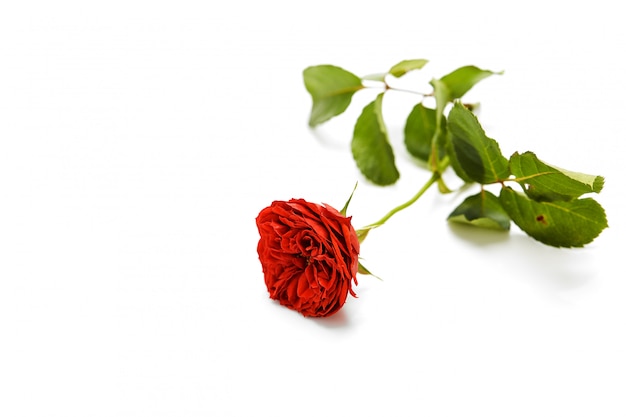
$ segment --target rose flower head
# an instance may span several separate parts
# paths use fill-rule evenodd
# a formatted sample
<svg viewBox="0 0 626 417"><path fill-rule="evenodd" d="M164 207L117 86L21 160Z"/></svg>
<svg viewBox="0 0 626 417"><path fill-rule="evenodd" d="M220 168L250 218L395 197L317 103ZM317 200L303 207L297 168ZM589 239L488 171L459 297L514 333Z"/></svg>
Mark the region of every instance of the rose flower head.
<svg viewBox="0 0 626 417"><path fill-rule="evenodd" d="M329 316L337 312L345 303L348 293L357 296L352 289L352 281L357 285L356 275L359 267L359 241L350 219L332 207L308 202L302 199L292 199L288 201L275 201L260 212L256 220L260 238L257 249L269 295L282 305L299 312L305 316L318 317Z"/></svg>

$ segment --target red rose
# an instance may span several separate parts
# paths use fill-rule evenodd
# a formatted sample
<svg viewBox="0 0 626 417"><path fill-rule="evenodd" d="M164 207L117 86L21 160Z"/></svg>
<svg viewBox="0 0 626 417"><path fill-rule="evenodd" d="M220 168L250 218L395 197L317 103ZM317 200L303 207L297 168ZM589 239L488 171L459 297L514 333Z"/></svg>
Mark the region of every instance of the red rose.
<svg viewBox="0 0 626 417"><path fill-rule="evenodd" d="M356 297L352 289L352 279L357 286L356 276L358 267L359 241L350 220L332 207L308 202L302 199L293 199L289 201L276 201L261 211L256 220L260 238L257 248L264 275L266 285L271 298L279 301L282 305L295 310L306 316L320 317L334 314L344 305L348 293Z"/></svg>

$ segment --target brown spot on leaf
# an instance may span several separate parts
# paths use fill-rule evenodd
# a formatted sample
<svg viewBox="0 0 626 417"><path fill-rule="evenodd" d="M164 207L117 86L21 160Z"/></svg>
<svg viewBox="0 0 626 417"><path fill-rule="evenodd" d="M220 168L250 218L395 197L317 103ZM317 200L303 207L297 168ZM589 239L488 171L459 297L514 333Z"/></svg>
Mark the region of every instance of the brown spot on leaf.
<svg viewBox="0 0 626 417"><path fill-rule="evenodd" d="M547 225L547 222L544 216L542 215L538 215L536 218L537 221L545 225Z"/></svg>

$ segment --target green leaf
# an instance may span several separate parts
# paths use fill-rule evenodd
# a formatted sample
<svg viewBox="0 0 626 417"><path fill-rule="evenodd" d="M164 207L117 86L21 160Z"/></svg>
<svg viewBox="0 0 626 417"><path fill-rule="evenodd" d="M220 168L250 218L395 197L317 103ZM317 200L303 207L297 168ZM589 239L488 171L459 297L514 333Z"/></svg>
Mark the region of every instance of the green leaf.
<svg viewBox="0 0 626 417"><path fill-rule="evenodd" d="M347 215L347 210L356 189L358 185L358 182L356 182L354 187L350 195L340 212L345 218Z"/></svg>
<svg viewBox="0 0 626 417"><path fill-rule="evenodd" d="M361 79L357 76L339 67L328 65L320 65L306 68L303 72L304 83L307 90L312 97L313 103L309 121L309 125L312 127L324 122L344 112L348 107L355 92L363 88Z"/></svg>
<svg viewBox="0 0 626 417"><path fill-rule="evenodd" d="M358 167L365 177L377 185L389 185L395 183L399 177L399 173L395 165L395 160L392 148L389 142L387 130L382 115L382 100L384 93L380 93L377 98L364 108L355 125L352 142L352 153Z"/></svg>
<svg viewBox="0 0 626 417"><path fill-rule="evenodd" d="M552 168L556 169L567 176L582 183L586 184L590 187L592 192L596 193L600 193L604 186L605 179L602 176L587 174L580 173L567 170L552 165Z"/></svg>
<svg viewBox="0 0 626 417"><path fill-rule="evenodd" d="M376 81L380 82L384 82L386 77L389 73L377 73L373 74L369 74L360 78L363 80Z"/></svg>
<svg viewBox="0 0 626 417"><path fill-rule="evenodd" d="M514 222L531 237L545 244L557 247L581 247L593 241L608 225L605 212L601 205L591 198L586 198L569 201L538 202L530 199L523 194L515 191L509 187L503 187L499 198L503 207Z"/></svg>
<svg viewBox="0 0 626 417"><path fill-rule="evenodd" d="M480 81L494 74L501 74L501 72L497 73L489 70L484 70L474 66L464 66L446 75L439 80L446 85L449 93L449 99L452 100L460 98L476 84Z"/></svg>
<svg viewBox="0 0 626 417"><path fill-rule="evenodd" d="M406 121L404 132L404 140L406 148L411 155L425 162L429 161L430 156L432 149L432 145L436 132L436 110L425 107L421 102L413 108ZM439 158L444 157L445 151L442 146L439 153ZM445 124L445 118L442 118L442 124Z"/></svg>
<svg viewBox="0 0 626 417"><path fill-rule="evenodd" d="M435 98L436 104L436 118L439 123L443 117L444 110L447 105L451 100L451 96L447 86L439 80L433 79L430 83L433 87L433 94Z"/></svg>
<svg viewBox="0 0 626 417"><path fill-rule="evenodd" d="M359 243L363 243L363 242L368 235L371 228L362 228L364 229L360 229L356 230L356 232Z"/></svg>
<svg viewBox="0 0 626 417"><path fill-rule="evenodd" d="M410 71L420 69L424 67L428 62L428 60L422 59L414 59L410 60L404 60L393 66L389 71L390 74L398 78Z"/></svg>
<svg viewBox="0 0 626 417"><path fill-rule="evenodd" d="M358 264L358 273L364 275L370 275L382 281L383 280L379 277L373 274L359 261Z"/></svg>
<svg viewBox="0 0 626 417"><path fill-rule="evenodd" d="M591 192L599 193L603 187L604 183L603 177L572 172L551 166L538 159L534 153L526 152L521 155L517 153L513 154L510 159L511 173L516 176L518 182L525 185L524 189L529 197L538 201L569 201Z"/></svg>
<svg viewBox="0 0 626 417"><path fill-rule="evenodd" d="M502 154L496 141L486 136L475 115L458 101L456 101L448 116L449 145L448 150L453 168L461 178L471 180L483 184L489 184L505 180L510 176L508 160Z"/></svg>
<svg viewBox="0 0 626 417"><path fill-rule="evenodd" d="M479 227L506 231L510 229L510 219L497 197L493 194L483 189L482 192L467 198L449 215L448 220L454 222L474 225Z"/></svg>

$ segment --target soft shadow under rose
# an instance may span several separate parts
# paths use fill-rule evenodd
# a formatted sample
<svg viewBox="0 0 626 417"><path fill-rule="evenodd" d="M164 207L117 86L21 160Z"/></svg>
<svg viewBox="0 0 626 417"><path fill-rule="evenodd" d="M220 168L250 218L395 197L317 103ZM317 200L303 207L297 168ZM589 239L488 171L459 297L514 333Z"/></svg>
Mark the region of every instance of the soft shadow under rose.
<svg viewBox="0 0 626 417"><path fill-rule="evenodd" d="M350 218L343 215L331 206L311 203L301 199L292 199L288 201L275 201L260 212L256 220L260 238L257 249L269 295L283 305L299 312L304 316L321 317L333 315L344 305L348 294L356 296L352 288L352 281L357 285L356 275L359 267L359 242Z"/></svg>

